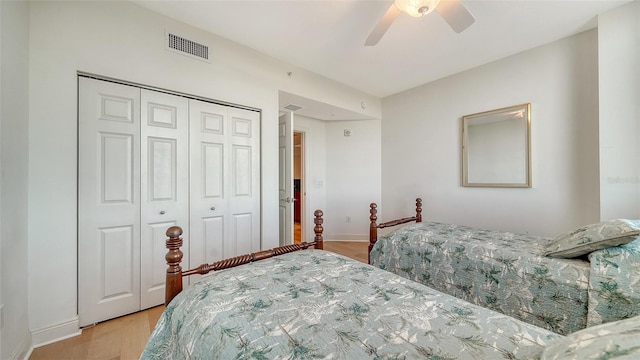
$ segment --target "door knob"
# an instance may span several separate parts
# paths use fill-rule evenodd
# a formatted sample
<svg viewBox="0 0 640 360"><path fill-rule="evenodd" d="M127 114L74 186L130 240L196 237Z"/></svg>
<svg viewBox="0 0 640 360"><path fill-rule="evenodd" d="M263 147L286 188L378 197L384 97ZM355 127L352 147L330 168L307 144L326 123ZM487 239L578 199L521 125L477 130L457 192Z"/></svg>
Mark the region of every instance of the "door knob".
<svg viewBox="0 0 640 360"><path fill-rule="evenodd" d="M161 212L160 210L160 215L164 215L166 213L163 209Z"/></svg>
<svg viewBox="0 0 640 360"><path fill-rule="evenodd" d="M212 211L216 209L215 207L211 207L210 210L212 210Z"/></svg>

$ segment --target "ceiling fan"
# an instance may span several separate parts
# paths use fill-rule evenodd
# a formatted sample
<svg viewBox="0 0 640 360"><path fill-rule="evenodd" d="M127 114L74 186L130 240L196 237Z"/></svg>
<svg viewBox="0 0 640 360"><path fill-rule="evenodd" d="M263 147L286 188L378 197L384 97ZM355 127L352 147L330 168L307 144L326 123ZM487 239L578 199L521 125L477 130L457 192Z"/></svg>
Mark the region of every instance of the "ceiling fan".
<svg viewBox="0 0 640 360"><path fill-rule="evenodd" d="M403 11L414 17L421 17L426 15L435 10L436 10L451 27L455 31L459 33L463 31L471 25L475 20L473 16L465 7L460 0L395 0L381 19L374 28L365 42L365 46L375 46L399 14Z"/></svg>

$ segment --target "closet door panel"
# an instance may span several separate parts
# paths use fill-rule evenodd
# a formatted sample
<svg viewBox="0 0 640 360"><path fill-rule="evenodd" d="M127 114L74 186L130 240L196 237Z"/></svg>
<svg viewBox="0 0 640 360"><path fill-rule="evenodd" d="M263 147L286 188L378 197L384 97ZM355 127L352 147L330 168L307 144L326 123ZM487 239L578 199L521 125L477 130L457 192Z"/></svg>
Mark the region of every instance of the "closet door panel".
<svg viewBox="0 0 640 360"><path fill-rule="evenodd" d="M183 252L188 253L189 243L189 116L188 100L182 97L142 89L141 94L141 236L142 241L141 252L141 308L144 309L164 303L164 278L167 267L161 264L167 250L163 250L166 237L164 233L169 226L177 225L183 227ZM189 262L186 258L182 265L185 269L189 267Z"/></svg>
<svg viewBox="0 0 640 360"><path fill-rule="evenodd" d="M237 254L245 254L257 251L252 248L252 240L254 236L253 221L253 213L238 213L232 215L232 230L229 235L227 241L229 241L226 247L230 249Z"/></svg>
<svg viewBox="0 0 640 360"><path fill-rule="evenodd" d="M165 246L166 236L166 231L169 227L179 225L172 221L170 222L163 222L147 224L148 228L143 232L147 237L141 239L141 246L152 255L150 258L151 263L146 266L151 270L148 276L146 288L148 293L153 293L162 292L164 295L164 286L166 278L166 271L167 267L165 257L167 250ZM158 305L160 304L150 305L146 307Z"/></svg>
<svg viewBox="0 0 640 360"><path fill-rule="evenodd" d="M229 200L229 214L235 219L233 228L237 229L232 237L237 244L238 251L242 253L259 251L261 247L260 240L260 153L260 113L253 111L235 108L229 108L228 113L231 131L227 140L231 150L231 154L228 160L231 165ZM239 224L243 224L242 231Z"/></svg>
<svg viewBox="0 0 640 360"><path fill-rule="evenodd" d="M200 227L196 229L192 229L191 233L199 233L204 235L192 243L191 250L192 257L191 261L193 267L197 266L201 264L210 263L226 258L225 253L225 245L222 240L226 235L224 222L225 216L202 217L196 226ZM197 275L190 276L191 281L196 281L203 277L210 276L212 273L203 276Z"/></svg>
<svg viewBox="0 0 640 360"><path fill-rule="evenodd" d="M147 199L149 203L160 203L160 206L167 202L176 202L179 200L177 196L178 188L177 180L178 178L177 148L176 139L148 137L147 141L148 147L148 176L147 181L148 197Z"/></svg>
<svg viewBox="0 0 640 360"><path fill-rule="evenodd" d="M229 165L227 159L229 151L229 147L226 143L228 128L227 107L197 100L190 100L190 169L191 184L190 209L191 247L189 257L192 264L210 263L224 259L230 251L225 245L224 239L229 235L225 230L229 228L228 221Z"/></svg>
<svg viewBox="0 0 640 360"><path fill-rule="evenodd" d="M101 173L100 177L101 183L100 190L101 203L106 204L124 204L129 205L133 204L134 180L133 168L134 164L133 153L134 140L131 134L100 133L98 142L101 147L100 151L101 157L100 161L101 167Z"/></svg>
<svg viewBox="0 0 640 360"><path fill-rule="evenodd" d="M224 217L222 216L213 216L215 217L204 218L202 222L204 226L204 238L206 240L204 252L206 257L204 261L209 262L213 262L206 259L223 259L225 251L223 244L220 240L225 238Z"/></svg>
<svg viewBox="0 0 640 360"><path fill-rule="evenodd" d="M133 257L135 242L131 226L126 227L104 228L100 230L101 246L102 248L99 265L101 274L99 283L101 286L101 294L99 303L110 302L110 301L135 298L139 288L134 269L134 261Z"/></svg>
<svg viewBox="0 0 640 360"><path fill-rule="evenodd" d="M139 310L140 298L140 216L139 193L140 149L139 145L140 127L140 92L138 88L86 78L79 78L78 127L78 145L80 150L78 156L78 306L80 326L84 326Z"/></svg>
<svg viewBox="0 0 640 360"><path fill-rule="evenodd" d="M224 150L224 144L220 143L204 143L203 141L201 148L202 161L201 162L201 185L203 193L201 197L208 199L224 200L224 177L225 173L224 164L225 153Z"/></svg>
<svg viewBox="0 0 640 360"><path fill-rule="evenodd" d="M232 192L231 196L236 199L241 198L251 199L252 195L252 189L253 191L252 182L253 181L252 174L252 148L249 146L232 145L232 183Z"/></svg>

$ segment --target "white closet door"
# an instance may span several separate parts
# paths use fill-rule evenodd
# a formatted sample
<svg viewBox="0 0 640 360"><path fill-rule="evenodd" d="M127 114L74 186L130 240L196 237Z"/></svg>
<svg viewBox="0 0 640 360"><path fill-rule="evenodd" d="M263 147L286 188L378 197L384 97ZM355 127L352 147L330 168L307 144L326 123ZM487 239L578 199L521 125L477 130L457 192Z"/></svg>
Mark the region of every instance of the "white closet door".
<svg viewBox="0 0 640 360"><path fill-rule="evenodd" d="M190 140L191 184L190 227L191 237L190 258L191 266L209 263L229 257L260 250L260 202L259 113L190 99Z"/></svg>
<svg viewBox="0 0 640 360"><path fill-rule="evenodd" d="M78 300L80 325L84 326L140 310L140 221L139 192L140 150L139 146L140 130L140 89L133 87L85 78L79 78L79 116L78 137L79 141L78 176L78 250L79 254L78 273L79 289Z"/></svg>
<svg viewBox="0 0 640 360"><path fill-rule="evenodd" d="M80 325L84 326L161 304L164 300L166 266L165 257L166 228L175 225L183 227L183 269L203 263L260 250L260 113L217 105L159 92L93 79L79 78L79 186L78 213L79 303Z"/></svg>
<svg viewBox="0 0 640 360"><path fill-rule="evenodd" d="M260 250L261 245L260 220L260 116L258 112L230 107L228 112L229 122L229 132L228 143L230 147L230 172L228 182L229 192L228 196L230 224L230 232L227 239L230 243L228 247L231 251L236 251L227 256L235 256Z"/></svg>
<svg viewBox="0 0 640 360"><path fill-rule="evenodd" d="M190 226L191 238L189 258L193 266L222 260L226 253L223 240L226 235L226 214L228 210L225 191L225 176L229 171L225 156L228 151L225 145L226 141L225 131L228 126L227 113L227 107L190 99L190 155L191 183Z"/></svg>
<svg viewBox="0 0 640 360"><path fill-rule="evenodd" d="M188 98L142 89L141 94L141 249L141 310L164 303L166 264L164 257L167 251L165 247L166 231L170 226L182 226L184 243L181 251L188 255L189 243L189 118ZM188 258L181 264L185 270L189 267Z"/></svg>

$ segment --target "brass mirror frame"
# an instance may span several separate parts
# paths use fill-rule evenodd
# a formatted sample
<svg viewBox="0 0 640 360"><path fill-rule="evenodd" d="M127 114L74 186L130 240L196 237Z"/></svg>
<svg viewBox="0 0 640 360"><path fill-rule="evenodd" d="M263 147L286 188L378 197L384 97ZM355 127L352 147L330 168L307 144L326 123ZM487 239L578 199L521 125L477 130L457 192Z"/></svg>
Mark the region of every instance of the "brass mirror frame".
<svg viewBox="0 0 640 360"><path fill-rule="evenodd" d="M496 187L519 188L531 188L531 120L531 103L526 103L498 109L462 116L462 185L465 187ZM494 123L510 119L515 120L521 119L526 122L525 130L525 134L519 134L522 138L522 143L516 145L524 147L524 166L518 165L516 170L518 179L523 175L523 181L513 181L505 180L504 182L494 179L490 181L478 181L473 178L469 181L469 127L471 123L482 124ZM513 144L506 145L498 143L498 146L513 148ZM492 144L496 145L496 138L491 138ZM510 142L518 141L517 138L511 138ZM524 174L520 173L524 170Z"/></svg>

